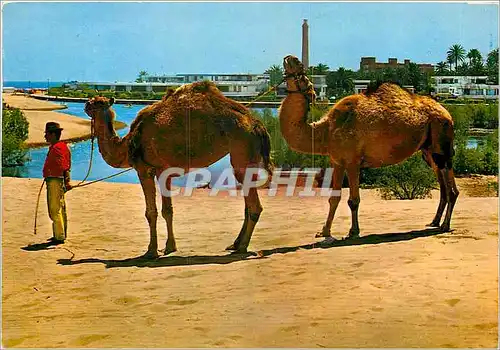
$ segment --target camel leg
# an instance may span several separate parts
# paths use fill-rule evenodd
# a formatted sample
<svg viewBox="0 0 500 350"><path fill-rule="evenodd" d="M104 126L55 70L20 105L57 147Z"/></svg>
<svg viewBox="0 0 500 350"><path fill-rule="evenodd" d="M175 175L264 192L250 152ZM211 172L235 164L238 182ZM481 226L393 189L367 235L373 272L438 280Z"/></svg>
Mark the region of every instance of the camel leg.
<svg viewBox="0 0 500 350"><path fill-rule="evenodd" d="M329 213L325 224L323 227L321 232L317 233L315 237L331 237L331 228L335 213L341 198L340 195L334 194L329 199ZM334 166L332 180L331 188L336 191L341 191L345 168L340 166Z"/></svg>
<svg viewBox="0 0 500 350"><path fill-rule="evenodd" d="M440 185L440 200L435 217L434 218L431 223L426 226L430 227L439 227L440 225L441 218L447 203L447 197L448 199L445 181L442 172L436 169L436 173L439 185Z"/></svg>
<svg viewBox="0 0 500 350"><path fill-rule="evenodd" d="M240 253L246 253L255 227L263 210L258 196L258 192L256 188L250 188L247 196L244 197L245 203L245 220L238 236L232 245L227 248L229 250L234 250ZM244 178L244 172L235 167L235 176L238 182L243 184Z"/></svg>
<svg viewBox="0 0 500 350"><path fill-rule="evenodd" d="M156 232L157 217L158 215L156 205L156 188L153 176L152 176L146 171L139 173L139 177L145 198L146 206L145 216L149 224L150 230L150 241L147 252L144 257L151 258L158 258L157 231Z"/></svg>
<svg viewBox="0 0 500 350"><path fill-rule="evenodd" d="M357 166L355 167L351 167L347 169L347 173L349 184L350 193L348 203L349 208L350 206L352 217L352 224L349 233L348 238L355 238L359 237L359 232L360 232L358 220L358 210L360 201L359 186L359 182L360 170Z"/></svg>
<svg viewBox="0 0 500 350"><path fill-rule="evenodd" d="M232 251L237 250L237 247L239 247L242 236L245 234L248 222L248 208L245 203L244 220L244 222L242 227L234 243L227 247L226 250L230 250Z"/></svg>
<svg viewBox="0 0 500 350"><path fill-rule="evenodd" d="M164 251L164 255L167 255L173 252L177 251L175 239L173 231L173 213L172 198L168 196L162 196L162 215L166 222L167 228L167 238L166 245ZM171 180L169 177L166 184L167 190L170 191L171 189Z"/></svg>
<svg viewBox="0 0 500 350"><path fill-rule="evenodd" d="M432 227L439 227L440 225L441 218L447 203L446 187L442 173L438 168L436 164L432 158L428 150L422 150L422 156L428 165L432 168L436 175L438 182L440 186L440 200L435 217L434 218L431 223L425 226Z"/></svg>
<svg viewBox="0 0 500 350"><path fill-rule="evenodd" d="M450 225L452 213L457 199L459 194L459 192L455 182L454 173L452 169L445 168L440 170L443 177L446 190L446 196L448 205L444 221L440 228L444 232L450 232Z"/></svg>

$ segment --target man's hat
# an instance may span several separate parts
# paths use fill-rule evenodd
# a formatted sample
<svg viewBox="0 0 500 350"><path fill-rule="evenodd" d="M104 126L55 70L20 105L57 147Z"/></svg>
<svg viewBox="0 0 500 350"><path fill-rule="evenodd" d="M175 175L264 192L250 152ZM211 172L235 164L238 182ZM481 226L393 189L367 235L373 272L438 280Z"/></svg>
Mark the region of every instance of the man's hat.
<svg viewBox="0 0 500 350"><path fill-rule="evenodd" d="M63 130L63 128L61 128L59 123L55 122L47 122L45 128L45 132L52 132L60 130Z"/></svg>

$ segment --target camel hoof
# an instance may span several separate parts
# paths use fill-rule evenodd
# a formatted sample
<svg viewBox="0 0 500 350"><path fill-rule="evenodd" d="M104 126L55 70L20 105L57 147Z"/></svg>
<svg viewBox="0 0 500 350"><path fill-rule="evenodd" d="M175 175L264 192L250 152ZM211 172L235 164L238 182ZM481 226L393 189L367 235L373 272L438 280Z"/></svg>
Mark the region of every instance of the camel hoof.
<svg viewBox="0 0 500 350"><path fill-rule="evenodd" d="M349 232L348 237L350 239L354 239L359 238L359 230L355 230L351 229Z"/></svg>
<svg viewBox="0 0 500 350"><path fill-rule="evenodd" d="M247 248L237 248L239 249L235 249L232 254L246 254L247 252Z"/></svg>
<svg viewBox="0 0 500 350"><path fill-rule="evenodd" d="M442 232L450 232L451 230L450 231L450 226L448 225L444 224L440 226L441 233Z"/></svg>
<svg viewBox="0 0 500 350"><path fill-rule="evenodd" d="M173 253L177 251L176 247L171 248L167 247L162 251L164 252L162 252L165 257L167 255Z"/></svg>
<svg viewBox="0 0 500 350"><path fill-rule="evenodd" d="M229 246L225 248L225 250L230 251L238 251L238 247L237 249L234 243Z"/></svg>
<svg viewBox="0 0 500 350"><path fill-rule="evenodd" d="M144 258L149 259L157 259L159 256L158 252L155 250L153 251L147 251L143 256Z"/></svg>
<svg viewBox="0 0 500 350"><path fill-rule="evenodd" d="M315 238L324 238L322 237L326 238L331 237L331 233L330 231L326 231L322 230L321 232L316 233Z"/></svg>
<svg viewBox="0 0 500 350"><path fill-rule="evenodd" d="M440 227L440 226L439 222L434 222L434 221L426 225L426 227Z"/></svg>

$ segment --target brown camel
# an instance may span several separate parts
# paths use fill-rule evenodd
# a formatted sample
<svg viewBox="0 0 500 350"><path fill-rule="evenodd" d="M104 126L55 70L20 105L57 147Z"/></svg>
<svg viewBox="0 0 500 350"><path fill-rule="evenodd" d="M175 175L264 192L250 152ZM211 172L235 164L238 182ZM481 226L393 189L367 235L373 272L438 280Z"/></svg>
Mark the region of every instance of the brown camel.
<svg viewBox="0 0 500 350"><path fill-rule="evenodd" d="M156 187L154 176L158 178L163 171L171 167L190 169L207 167L229 153L235 176L239 182L243 183L246 167L257 167L262 160L265 169L271 174L269 134L261 122L253 117L245 106L225 97L211 82L200 82L182 86L159 101L141 110L131 125L129 133L122 138L117 135L112 124L116 114L111 107L115 99L100 97L91 98L85 105L85 111L93 120L100 152L107 163L116 168L133 167L137 172L145 196L146 208L146 216L150 229L150 242L145 256L154 258L158 256L157 229ZM244 222L240 232L233 244L225 249L245 253L262 210L256 188L250 188L245 198L245 213ZM168 235L164 255L177 251L173 230L173 220L172 197L162 195L162 215L166 222ZM171 190L171 176L166 180L166 189Z"/></svg>
<svg viewBox="0 0 500 350"><path fill-rule="evenodd" d="M452 212L459 193L455 183L452 165L454 131L452 118L445 108L431 98L413 94L394 84L383 83L374 93L351 95L340 100L317 122L307 123L307 116L310 104L314 102L315 94L312 84L306 76L303 65L296 57L289 55L284 58L284 68L288 94L281 105L279 113L282 134L291 148L298 152L310 154L329 155L333 167L332 190L341 190L344 173L347 172L350 193L348 202L352 215L352 223L348 237L359 237L358 210L360 201L359 188L359 176L361 168L374 168L399 163L421 149L424 160L434 169L440 186L440 201L434 220L427 226L438 227L444 210L447 204L446 215L440 229L445 232L449 231ZM317 237L329 237L332 223L341 196L334 196L329 198L330 210L325 224Z"/></svg>

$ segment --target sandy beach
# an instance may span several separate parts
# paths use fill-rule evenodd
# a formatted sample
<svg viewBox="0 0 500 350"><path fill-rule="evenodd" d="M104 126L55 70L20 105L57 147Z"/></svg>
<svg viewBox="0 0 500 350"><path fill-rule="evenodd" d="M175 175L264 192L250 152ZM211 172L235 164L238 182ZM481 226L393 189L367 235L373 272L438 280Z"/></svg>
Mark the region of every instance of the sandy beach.
<svg viewBox="0 0 500 350"><path fill-rule="evenodd" d="M37 235L33 235L33 216L40 179L3 178L3 246L2 341L4 347L71 347L76 348L133 347L137 348L164 347L370 347L497 348L498 342L498 197L468 197L463 190L458 200L452 222L453 233L444 233L424 228L434 215L439 198L409 201L383 201L374 190L362 190L360 213L361 239L324 244L313 236L323 223L329 205L325 198L269 197L260 191L264 210L249 247L253 253L231 256L223 249L233 241L242 224L243 198L209 197L206 190L196 190L194 197L174 197L174 226L178 249L174 255L150 261L141 259L149 240L149 230L144 214L144 202L140 184L99 183L67 193L69 216L69 237L65 245L45 247L40 245L52 235L43 192L41 201ZM345 192L334 222L334 236L341 239L348 231L351 219ZM160 248L165 244L165 223L160 215L158 222Z"/></svg>
<svg viewBox="0 0 500 350"><path fill-rule="evenodd" d="M2 94L3 102L12 107L21 109L29 122L29 127L28 138L25 143L27 147L38 147L47 145L44 136L45 124L49 121L54 121L59 123L63 129L61 140L68 142L73 142L90 139L90 119L88 120L78 117L58 112L55 111L66 108L59 104L39 100L22 95L8 94ZM126 127L126 123L115 121L115 128L118 129Z"/></svg>

